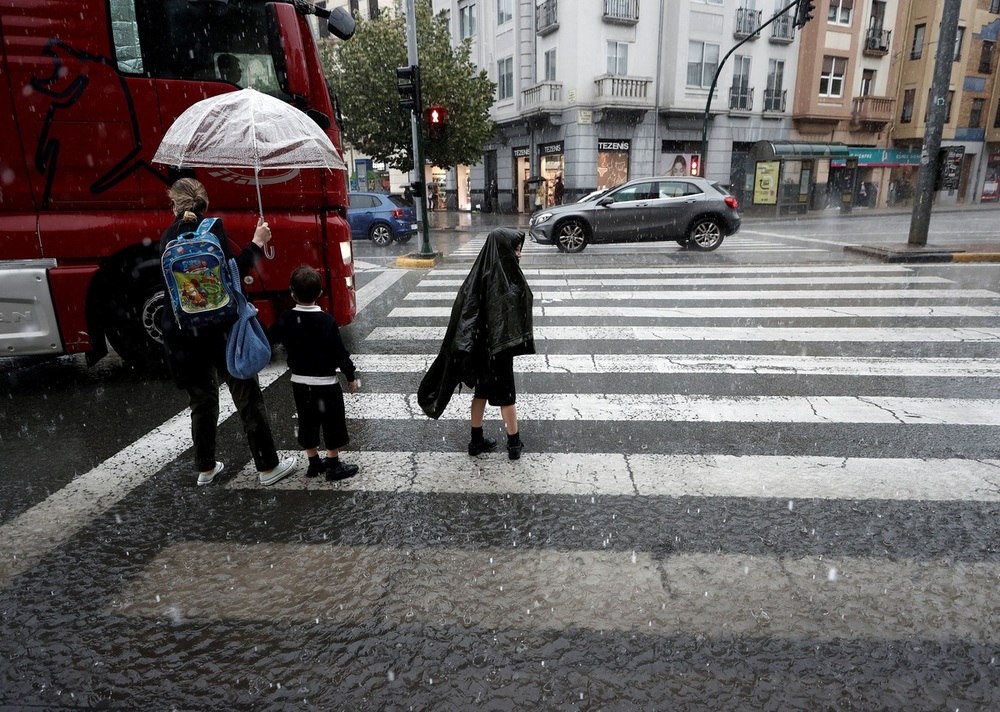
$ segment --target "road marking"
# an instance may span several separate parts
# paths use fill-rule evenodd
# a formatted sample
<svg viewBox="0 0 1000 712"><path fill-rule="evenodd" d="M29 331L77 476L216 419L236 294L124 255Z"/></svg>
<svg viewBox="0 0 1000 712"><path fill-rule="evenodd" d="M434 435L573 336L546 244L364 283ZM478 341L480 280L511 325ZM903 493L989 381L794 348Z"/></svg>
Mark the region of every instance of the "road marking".
<svg viewBox="0 0 1000 712"><path fill-rule="evenodd" d="M120 451L0 528L0 585L5 585L15 576L27 570L34 560L67 541L78 532L94 517L115 505L152 476L191 447L190 411L186 409ZM285 372L286 366L274 364L266 368L259 376L261 388L265 388ZM224 420L236 412L227 388L221 389L220 419Z"/></svg>
<svg viewBox="0 0 1000 712"><path fill-rule="evenodd" d="M856 423L902 425L977 425L1000 426L1000 399L959 399L937 398L830 396L755 396L731 398L708 395L621 393L594 394L554 393L518 394L517 406L518 418L527 421L560 421L749 423L789 423L834 424ZM346 400L347 418L370 420L422 420L426 417L418 405L415 393L359 393ZM453 398L441 417L446 420L469 420L469 404L465 398Z"/></svg>
<svg viewBox="0 0 1000 712"><path fill-rule="evenodd" d="M803 342L914 343L992 343L1000 341L1000 329L979 328L849 328L728 327L590 326L580 325L563 327L535 327L533 334L536 341L620 340L625 341L716 341L739 342L779 342L792 343ZM436 327L377 327L365 338L369 341L442 341L447 327Z"/></svg>
<svg viewBox="0 0 1000 712"><path fill-rule="evenodd" d="M746 286L811 285L817 294L837 293L836 289L822 289L827 285L859 285L934 284L952 284L952 280L936 276L896 275L870 276L824 276L821 283L814 277L711 277L607 278L591 279L576 277L566 277L558 279L536 277L530 280L530 286L534 289L545 287L610 287L625 286L698 287L723 285L730 286ZM436 278L434 272L418 283L417 289L431 289L445 287L458 288L465 280L454 278Z"/></svg>
<svg viewBox="0 0 1000 712"><path fill-rule="evenodd" d="M715 373L771 375L819 375L945 378L1000 378L1000 359L935 357L925 358L796 356L781 355L663 354L536 354L516 358L517 373L579 374L624 374L629 373L670 374ZM425 373L437 354L365 354L354 354L352 358L360 373Z"/></svg>
<svg viewBox="0 0 1000 712"><path fill-rule="evenodd" d="M510 547L404 547L336 544L199 542L174 542L159 552L110 605L109 615L173 621L261 621L303 624L319 621L357 628L431 626L436 629L621 631L659 636L688 635L720 639L740 635L822 640L901 640L997 642L1000 631L982 621L984 612L1000 609L1000 565L994 563L837 556L788 556L714 553L681 553L662 556L643 550L559 550L521 544L512 531ZM276 590L281 593L281 606L272 605ZM205 585L221 579L226 585Z"/></svg>
<svg viewBox="0 0 1000 712"><path fill-rule="evenodd" d="M993 318L1000 316L1000 307L977 306L869 306L765 307L696 307L678 308L656 307L605 307L599 306L569 307L541 305L533 307L533 315L537 317L559 318L578 317L601 318L690 319L711 319L715 318L738 319L799 318L817 319L886 318L964 318L968 317ZM452 307L396 307L389 312L389 318L449 318Z"/></svg>
<svg viewBox="0 0 1000 712"><path fill-rule="evenodd" d="M386 291L401 278L407 274L408 270L392 269L387 269L370 282L356 291L356 312L359 312Z"/></svg>
<svg viewBox="0 0 1000 712"><path fill-rule="evenodd" d="M627 276L650 274L660 277L677 274L687 275L698 274L732 275L739 274L819 274L823 275L843 273L898 274L913 274L913 268L894 265L866 265L803 265L741 266L687 266L657 265L646 267L539 268L523 267L522 272L527 276L556 276L565 278L567 272L576 275L604 275ZM468 269L435 268L429 275L468 275Z"/></svg>
<svg viewBox="0 0 1000 712"><path fill-rule="evenodd" d="M323 478L305 478L301 471L265 489L272 490L322 490L414 493L685 497L713 497L792 500L814 499L985 502L1000 502L1000 460L823 457L819 456L755 456L600 453L532 453L530 441L520 461L509 461L502 447L495 453L470 458L465 452L342 451L344 461L360 466L360 473L349 480L329 483ZM222 486L230 489L263 489L251 460ZM281 456L301 456L301 452L286 451Z"/></svg>
<svg viewBox="0 0 1000 712"><path fill-rule="evenodd" d="M532 294L537 302L558 301L593 300L610 301L705 301L716 300L765 301L802 300L820 301L843 300L925 299L1000 299L1000 293L984 289L881 289L859 290L709 290L629 291L590 291L586 290L546 291L535 289ZM456 291L434 291L424 290L409 292L404 299L408 301L454 301Z"/></svg>

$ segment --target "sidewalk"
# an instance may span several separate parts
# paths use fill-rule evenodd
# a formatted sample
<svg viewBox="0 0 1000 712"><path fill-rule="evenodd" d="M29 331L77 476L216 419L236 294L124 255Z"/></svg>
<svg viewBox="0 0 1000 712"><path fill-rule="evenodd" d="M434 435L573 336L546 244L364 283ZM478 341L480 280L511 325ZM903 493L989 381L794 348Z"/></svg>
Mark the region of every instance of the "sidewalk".
<svg viewBox="0 0 1000 712"><path fill-rule="evenodd" d="M998 229L995 242L981 241L946 245L911 246L906 243L852 246L844 248L845 252L862 255L872 259L890 263L967 262L1000 262L1000 229ZM500 226L527 230L530 214L478 213L463 211L432 211L430 215L429 225L431 230L443 230L455 232L478 232ZM743 225L772 222L830 220L845 221L879 217L897 216L908 223L912 216L912 207L885 208L856 208L849 214L842 214L837 210L815 211L805 214L776 216L744 215ZM932 216L950 213L989 212L995 213L1000 225L1000 204L975 204L971 205L945 205L932 207Z"/></svg>

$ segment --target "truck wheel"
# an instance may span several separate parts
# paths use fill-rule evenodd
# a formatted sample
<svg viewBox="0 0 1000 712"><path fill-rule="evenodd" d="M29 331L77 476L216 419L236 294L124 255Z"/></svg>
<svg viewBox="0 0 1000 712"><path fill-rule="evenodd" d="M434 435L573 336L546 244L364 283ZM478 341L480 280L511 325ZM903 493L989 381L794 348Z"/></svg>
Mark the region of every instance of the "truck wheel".
<svg viewBox="0 0 1000 712"><path fill-rule="evenodd" d="M162 333L159 326L162 309L169 308L164 288L160 285L148 285L144 288L138 288L131 295L123 294L123 299L113 301L107 329L108 340L115 351L127 364L139 371L157 376L164 376L167 372Z"/></svg>

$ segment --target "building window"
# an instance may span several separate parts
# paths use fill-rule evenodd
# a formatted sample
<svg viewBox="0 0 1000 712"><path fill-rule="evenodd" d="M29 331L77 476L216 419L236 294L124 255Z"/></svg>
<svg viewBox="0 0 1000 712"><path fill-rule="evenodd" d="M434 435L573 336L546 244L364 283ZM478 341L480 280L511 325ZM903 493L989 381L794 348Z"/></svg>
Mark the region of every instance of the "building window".
<svg viewBox="0 0 1000 712"><path fill-rule="evenodd" d="M847 58L825 56L823 62L823 67L820 81L819 96L824 97L843 97L844 82L847 66Z"/></svg>
<svg viewBox="0 0 1000 712"><path fill-rule="evenodd" d="M1000 0L991 0L989 8L989 12L996 14L1000 14Z"/></svg>
<svg viewBox="0 0 1000 712"><path fill-rule="evenodd" d="M835 24L846 25L851 25L851 12L853 8L854 0L831 0L828 15L828 22Z"/></svg>
<svg viewBox="0 0 1000 712"><path fill-rule="evenodd" d="M767 81L764 98L764 111L771 111L782 112L785 110L784 101L783 79L784 65L784 60L769 59Z"/></svg>
<svg viewBox="0 0 1000 712"><path fill-rule="evenodd" d="M994 121L993 128L1000 128L1000 102L998 102L995 116Z"/></svg>
<svg viewBox="0 0 1000 712"><path fill-rule="evenodd" d="M913 119L913 114L915 98L915 89L905 89L904 94L900 123L911 123Z"/></svg>
<svg viewBox="0 0 1000 712"><path fill-rule="evenodd" d="M875 83L876 72L872 69L864 69L862 73L861 87L860 96L869 96L873 95Z"/></svg>
<svg viewBox="0 0 1000 712"><path fill-rule="evenodd" d="M981 128L983 114L985 107L985 99L981 98L976 98L972 100L969 121L969 128Z"/></svg>
<svg viewBox="0 0 1000 712"><path fill-rule="evenodd" d="M498 61L498 100L503 100L513 98L513 61L512 56Z"/></svg>
<svg viewBox="0 0 1000 712"><path fill-rule="evenodd" d="M926 27L925 23L915 26L910 58L915 60L922 58L922 51L925 37Z"/></svg>
<svg viewBox="0 0 1000 712"><path fill-rule="evenodd" d="M556 81L556 49L552 49L544 52L544 81Z"/></svg>
<svg viewBox="0 0 1000 712"><path fill-rule="evenodd" d="M497 24L502 25L512 20L513 18L513 0L497 0Z"/></svg>
<svg viewBox="0 0 1000 712"><path fill-rule="evenodd" d="M710 87L713 80L719 64L720 48L718 44L707 43L698 41L690 41L689 46L687 81L687 85L693 87Z"/></svg>
<svg viewBox="0 0 1000 712"><path fill-rule="evenodd" d="M953 57L953 61L957 62L960 61L962 45L964 40L965 28L963 27L958 27L957 29L954 50Z"/></svg>
<svg viewBox="0 0 1000 712"><path fill-rule="evenodd" d="M730 92L730 109L748 111L752 109L752 93L750 86L751 57L744 55L735 55L734 60L733 83Z"/></svg>
<svg viewBox="0 0 1000 712"><path fill-rule="evenodd" d="M628 74L628 43L613 41L608 41L607 46L607 74L617 76L623 76Z"/></svg>
<svg viewBox="0 0 1000 712"><path fill-rule="evenodd" d="M460 32L460 38L463 40L473 38L477 35L477 18L476 5L472 4L464 7L459 8Z"/></svg>
<svg viewBox="0 0 1000 712"><path fill-rule="evenodd" d="M982 74L989 74L992 70L992 64L995 47L996 42L989 40L984 40L982 46L978 72Z"/></svg>

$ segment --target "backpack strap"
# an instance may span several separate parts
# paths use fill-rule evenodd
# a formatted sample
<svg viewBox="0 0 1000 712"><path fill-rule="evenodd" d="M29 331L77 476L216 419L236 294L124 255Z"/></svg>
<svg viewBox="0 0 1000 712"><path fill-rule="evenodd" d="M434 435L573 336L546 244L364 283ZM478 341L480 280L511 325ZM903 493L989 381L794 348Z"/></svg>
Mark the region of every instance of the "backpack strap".
<svg viewBox="0 0 1000 712"><path fill-rule="evenodd" d="M218 220L218 218L204 218L195 232L195 237L202 237L211 231L211 229Z"/></svg>

